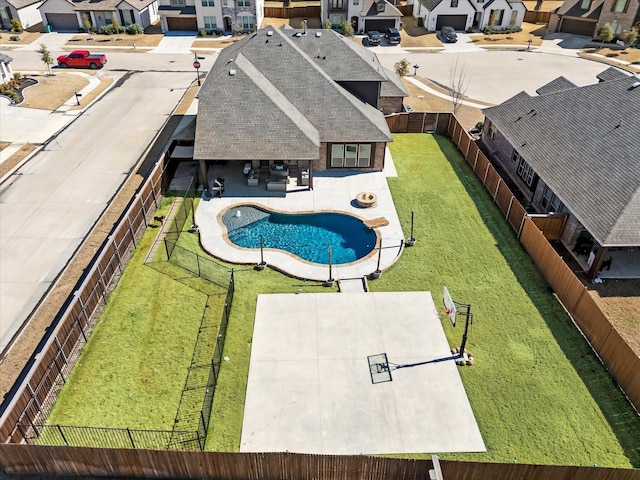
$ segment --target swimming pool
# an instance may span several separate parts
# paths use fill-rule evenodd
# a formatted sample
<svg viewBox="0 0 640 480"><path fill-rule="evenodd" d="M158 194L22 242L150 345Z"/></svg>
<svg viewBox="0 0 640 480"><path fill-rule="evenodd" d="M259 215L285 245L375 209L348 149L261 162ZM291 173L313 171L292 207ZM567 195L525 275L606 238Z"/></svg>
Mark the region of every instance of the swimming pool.
<svg viewBox="0 0 640 480"><path fill-rule="evenodd" d="M377 239L375 231L366 226L361 220L351 215L329 212L298 214L290 214L274 212L251 206L240 206L231 208L222 215L222 220L227 229L229 241L241 247L256 249L260 249L260 235L263 236L264 248L279 249L293 254L306 261L321 264L329 264L328 247L332 247L332 264L350 263L366 256L375 248Z"/></svg>

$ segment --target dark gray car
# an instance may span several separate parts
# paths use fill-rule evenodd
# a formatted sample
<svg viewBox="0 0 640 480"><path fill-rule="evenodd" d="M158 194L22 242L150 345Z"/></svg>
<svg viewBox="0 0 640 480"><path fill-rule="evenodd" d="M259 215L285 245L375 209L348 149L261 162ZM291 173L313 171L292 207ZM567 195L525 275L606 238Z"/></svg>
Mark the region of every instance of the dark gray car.
<svg viewBox="0 0 640 480"><path fill-rule="evenodd" d="M457 42L457 35L454 28L450 26L443 26L441 30L441 34L444 41L448 43L453 43Z"/></svg>

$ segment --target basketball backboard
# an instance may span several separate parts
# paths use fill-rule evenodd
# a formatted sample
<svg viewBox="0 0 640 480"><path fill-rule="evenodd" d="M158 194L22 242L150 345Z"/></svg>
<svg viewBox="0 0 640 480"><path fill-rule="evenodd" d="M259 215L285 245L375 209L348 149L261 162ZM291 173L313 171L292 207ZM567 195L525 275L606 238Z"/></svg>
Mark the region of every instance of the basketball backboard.
<svg viewBox="0 0 640 480"><path fill-rule="evenodd" d="M449 292L447 287L445 285L443 295L443 302L445 309L445 313L447 313L453 326L455 327L456 323L457 308Z"/></svg>

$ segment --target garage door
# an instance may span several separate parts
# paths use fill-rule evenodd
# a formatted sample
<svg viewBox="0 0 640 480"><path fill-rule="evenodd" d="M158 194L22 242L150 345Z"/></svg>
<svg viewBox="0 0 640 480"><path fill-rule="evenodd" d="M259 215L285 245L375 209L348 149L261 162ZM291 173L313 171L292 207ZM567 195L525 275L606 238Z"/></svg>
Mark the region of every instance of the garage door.
<svg viewBox="0 0 640 480"><path fill-rule="evenodd" d="M578 35L583 35L592 38L595 32L596 22L591 22L583 20L575 19L563 18L559 31L564 33L568 33Z"/></svg>
<svg viewBox="0 0 640 480"><path fill-rule="evenodd" d="M436 30L440 30L444 26L450 26L457 30L466 30L467 15L438 15L437 19Z"/></svg>
<svg viewBox="0 0 640 480"><path fill-rule="evenodd" d="M374 31L378 31L383 33L387 28L395 28L395 19L384 19L386 20L377 19L375 20L365 20L365 32Z"/></svg>
<svg viewBox="0 0 640 480"><path fill-rule="evenodd" d="M167 17L167 25L169 31L197 31L197 18L181 17Z"/></svg>
<svg viewBox="0 0 640 480"><path fill-rule="evenodd" d="M57 31L72 31L77 32L79 28L79 25L77 17L75 13L71 14L53 13L46 13L46 18L47 24L51 26L52 30Z"/></svg>

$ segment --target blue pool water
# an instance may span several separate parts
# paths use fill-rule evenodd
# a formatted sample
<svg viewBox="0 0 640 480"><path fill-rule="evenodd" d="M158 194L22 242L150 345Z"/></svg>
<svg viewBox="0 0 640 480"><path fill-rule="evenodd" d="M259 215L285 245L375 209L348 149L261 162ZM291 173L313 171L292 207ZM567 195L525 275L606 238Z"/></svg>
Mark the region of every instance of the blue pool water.
<svg viewBox="0 0 640 480"><path fill-rule="evenodd" d="M328 212L304 214L285 214L267 211L251 206L242 206L229 209L222 217L223 222L227 228L229 241L241 247L260 249L260 235L263 236L264 248L278 249L289 252L307 261L322 264L328 264L328 248L332 247L332 264L342 264L352 262L365 256L373 250L376 244L376 234L359 219L350 215Z"/></svg>

